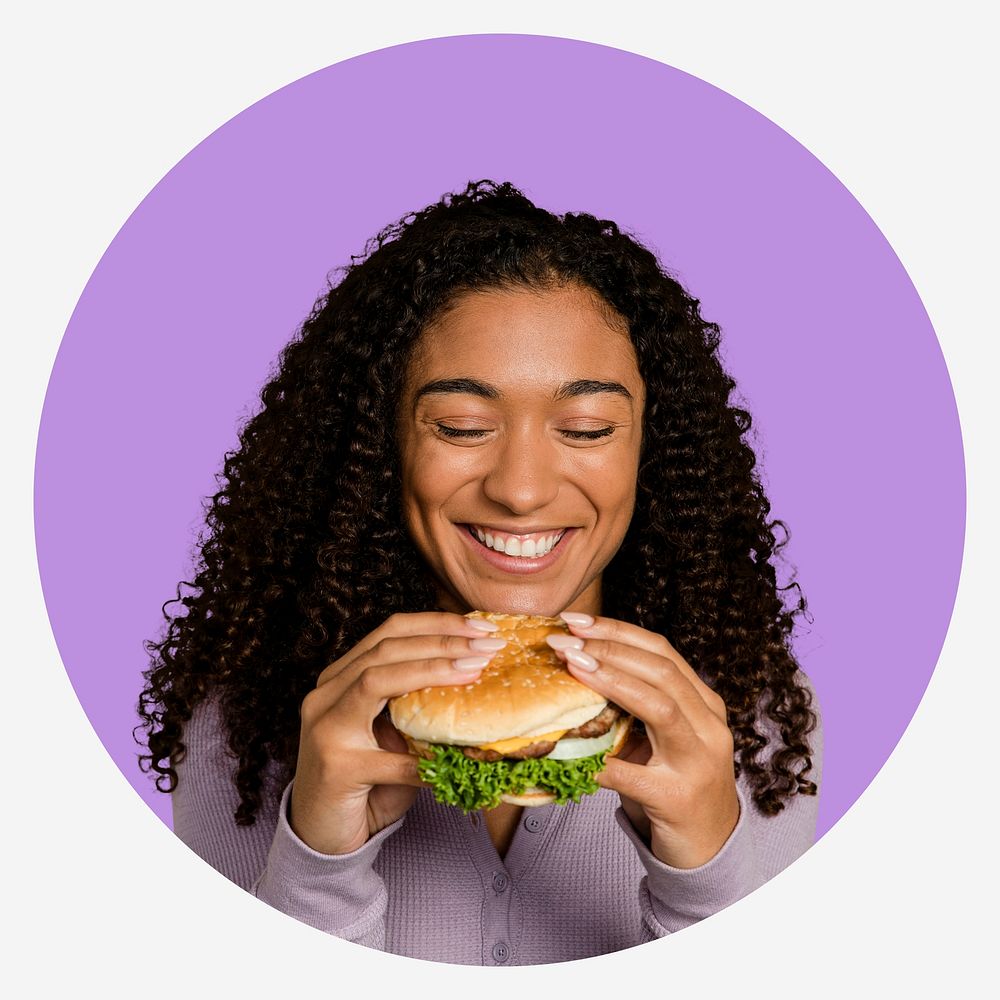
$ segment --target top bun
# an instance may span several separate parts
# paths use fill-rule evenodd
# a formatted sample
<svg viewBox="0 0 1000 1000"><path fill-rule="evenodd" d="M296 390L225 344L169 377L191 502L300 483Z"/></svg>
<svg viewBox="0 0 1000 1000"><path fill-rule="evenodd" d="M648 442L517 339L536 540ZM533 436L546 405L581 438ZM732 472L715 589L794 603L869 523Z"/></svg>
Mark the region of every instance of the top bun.
<svg viewBox="0 0 1000 1000"><path fill-rule="evenodd" d="M539 616L495 614L476 611L465 617L490 620L499 626L495 636L507 640L507 646L493 657L476 681L462 685L425 688L389 701L391 722L402 733L424 742L474 746L511 738L539 736L555 731L575 728L597 715L607 704L606 699L574 678L544 640L550 633L570 634L563 620Z"/></svg>

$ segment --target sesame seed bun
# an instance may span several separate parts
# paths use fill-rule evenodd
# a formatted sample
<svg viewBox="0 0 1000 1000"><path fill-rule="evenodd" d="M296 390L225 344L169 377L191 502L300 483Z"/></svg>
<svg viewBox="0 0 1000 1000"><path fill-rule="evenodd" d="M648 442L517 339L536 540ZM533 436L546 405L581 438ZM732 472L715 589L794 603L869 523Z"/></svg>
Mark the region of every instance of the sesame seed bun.
<svg viewBox="0 0 1000 1000"><path fill-rule="evenodd" d="M555 731L574 729L598 715L608 705L605 698L576 680L544 640L549 634L571 634L562 620L539 616L494 614L476 611L466 617L490 620L499 626L495 636L507 640L507 646L495 655L474 682L452 686L427 688L389 700L391 722L403 734L418 742L464 746L479 746L501 740L539 736Z"/></svg>

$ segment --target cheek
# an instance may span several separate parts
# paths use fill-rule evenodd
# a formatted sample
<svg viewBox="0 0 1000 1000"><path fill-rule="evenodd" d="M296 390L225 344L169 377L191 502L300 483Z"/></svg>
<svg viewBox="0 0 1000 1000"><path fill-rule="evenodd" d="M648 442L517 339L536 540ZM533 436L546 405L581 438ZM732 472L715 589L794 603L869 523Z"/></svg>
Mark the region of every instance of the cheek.
<svg viewBox="0 0 1000 1000"><path fill-rule="evenodd" d="M404 515L409 526L413 528L426 518L427 512L436 506L436 499L433 494L432 483L426 475L422 475L417 471L405 478L402 496Z"/></svg>
<svg viewBox="0 0 1000 1000"><path fill-rule="evenodd" d="M439 456L433 454L433 449L425 449L424 454L414 453L410 461L404 464L402 483L402 504L407 523L412 527L422 523L433 522L438 514L466 478L441 460Z"/></svg>
<svg viewBox="0 0 1000 1000"><path fill-rule="evenodd" d="M638 458L630 453L624 456L609 456L607 462L596 468L589 470L590 492L596 506L608 515L629 515L634 502L638 470Z"/></svg>
<svg viewBox="0 0 1000 1000"><path fill-rule="evenodd" d="M632 467L626 462L618 462L599 476L595 474L591 480L591 501L598 512L600 545L601 551L610 555L617 551L624 540L633 516L635 504L637 467Z"/></svg>

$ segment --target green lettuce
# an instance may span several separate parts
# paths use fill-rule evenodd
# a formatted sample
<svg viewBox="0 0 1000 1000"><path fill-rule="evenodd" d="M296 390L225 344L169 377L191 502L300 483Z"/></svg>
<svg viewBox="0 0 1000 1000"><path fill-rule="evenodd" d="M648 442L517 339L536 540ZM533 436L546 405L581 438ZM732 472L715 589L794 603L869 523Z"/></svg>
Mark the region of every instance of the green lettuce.
<svg viewBox="0 0 1000 1000"><path fill-rule="evenodd" d="M554 795L556 803L578 802L583 795L595 793L599 787L594 776L604 768L607 750L591 756L569 760L554 760L543 758L520 760L503 759L493 762L476 761L466 756L459 747L432 744L428 750L434 756L418 760L418 768L421 779L432 787L438 802L459 807L466 813L497 806L503 794L521 795L528 787L536 787Z"/></svg>

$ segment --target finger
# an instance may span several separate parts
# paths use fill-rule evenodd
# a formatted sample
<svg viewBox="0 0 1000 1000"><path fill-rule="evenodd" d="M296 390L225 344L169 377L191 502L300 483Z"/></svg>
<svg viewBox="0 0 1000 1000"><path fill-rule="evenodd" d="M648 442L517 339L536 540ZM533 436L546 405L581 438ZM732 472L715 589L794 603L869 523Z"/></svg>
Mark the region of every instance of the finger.
<svg viewBox="0 0 1000 1000"><path fill-rule="evenodd" d="M467 688L479 683L482 666L474 671L457 670L450 659L434 658L421 661L371 666L361 672L339 700L336 707L340 717L359 725L363 722L370 726L375 718L390 699L426 688L442 687ZM489 659L484 655L477 662L484 665Z"/></svg>
<svg viewBox="0 0 1000 1000"><path fill-rule="evenodd" d="M365 670L381 665L413 663L438 659L449 660L461 678L470 673L478 674L506 643L492 637L471 638L451 636L417 636L385 639L322 685L328 694L328 704L334 704Z"/></svg>
<svg viewBox="0 0 1000 1000"><path fill-rule="evenodd" d="M594 777L601 787L613 790L645 807L651 807L662 800L662 781L653 770L641 764L627 762L615 757L606 758L605 768Z"/></svg>
<svg viewBox="0 0 1000 1000"><path fill-rule="evenodd" d="M424 783L419 776L416 756L406 753L398 753L382 750L373 750L362 755L358 762L358 775L367 785L404 785L414 787L422 787Z"/></svg>
<svg viewBox="0 0 1000 1000"><path fill-rule="evenodd" d="M342 688L350 684L362 668L379 663L400 662L438 657L457 659L488 653L493 655L507 644L504 640L493 637L477 630L475 638L463 635L431 633L400 636L385 636L345 665L341 660L327 667L318 677L317 686L327 684L336 679L340 679Z"/></svg>
<svg viewBox="0 0 1000 1000"><path fill-rule="evenodd" d="M390 636L429 635L433 634L466 636L472 638L489 634L497 629L496 625L483 619L470 619L460 614L448 612L421 612L417 613L395 613L377 628L363 638L345 654L326 668L323 673L331 671L335 674L383 639Z"/></svg>
<svg viewBox="0 0 1000 1000"><path fill-rule="evenodd" d="M592 625L574 624L569 618L582 622L590 616L565 611L565 619L572 634L585 639L591 638L612 640L631 645L671 660L688 679L711 710L725 721L725 706L722 700L702 679L665 637L633 624L614 619L602 617L592 618Z"/></svg>
<svg viewBox="0 0 1000 1000"><path fill-rule="evenodd" d="M574 677L644 722L654 754L663 751L669 755L686 755L699 752L702 747L702 742L679 702L674 698L630 673L612 665L599 663L597 669L591 670L574 665L573 660L574 650L567 650L567 667Z"/></svg>
<svg viewBox="0 0 1000 1000"><path fill-rule="evenodd" d="M685 673L675 661L637 647L610 639L585 639L581 649L602 664L613 666L633 675L653 687L666 693L680 704L699 734L713 731L721 723L718 715L712 711Z"/></svg>
<svg viewBox="0 0 1000 1000"><path fill-rule="evenodd" d="M348 702L347 716L366 716L365 725L370 725L389 699L428 687L439 687L445 685L463 686L477 680L490 659L489 653L455 659L441 656L390 663L383 663L348 669L345 674L315 688L307 694L302 703L302 719L305 724L315 724L323 716L337 710L342 717L344 703Z"/></svg>

